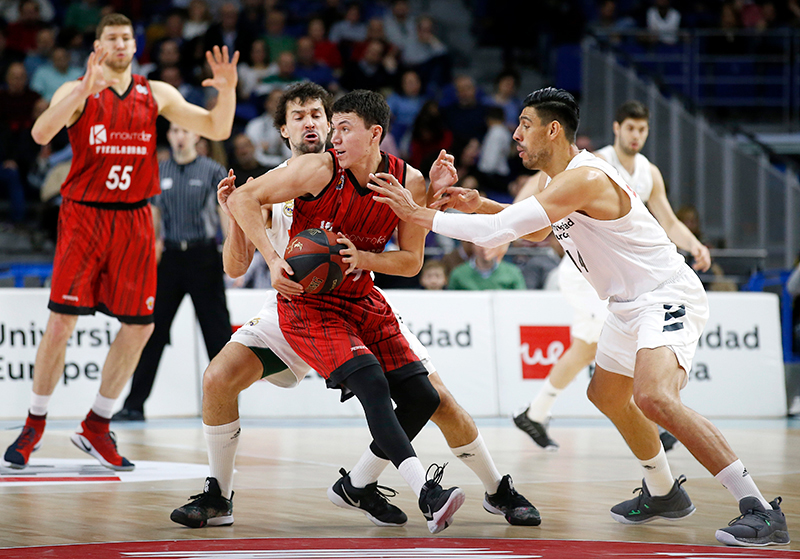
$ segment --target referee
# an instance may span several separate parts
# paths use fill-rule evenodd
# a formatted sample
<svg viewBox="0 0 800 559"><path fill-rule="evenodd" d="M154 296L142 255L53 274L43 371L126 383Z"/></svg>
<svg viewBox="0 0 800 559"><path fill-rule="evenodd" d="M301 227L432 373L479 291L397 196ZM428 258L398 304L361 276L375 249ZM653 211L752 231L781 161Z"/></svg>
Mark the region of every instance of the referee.
<svg viewBox="0 0 800 559"><path fill-rule="evenodd" d="M171 325L180 304L186 294L190 295L201 328L209 359L213 359L231 337L231 328L225 295L222 260L216 241L217 233L220 229L220 215L216 197L216 186L226 175L224 168L209 158L198 155L196 148L199 136L172 123L166 136L171 148L171 157L159 164L162 192L151 199L156 232L161 221L164 249L158 265L157 290L154 311L155 328L143 351L133 376L131 390L124 403L124 407L111 418L116 421L144 421L144 403L150 394L165 345L169 342Z"/></svg>

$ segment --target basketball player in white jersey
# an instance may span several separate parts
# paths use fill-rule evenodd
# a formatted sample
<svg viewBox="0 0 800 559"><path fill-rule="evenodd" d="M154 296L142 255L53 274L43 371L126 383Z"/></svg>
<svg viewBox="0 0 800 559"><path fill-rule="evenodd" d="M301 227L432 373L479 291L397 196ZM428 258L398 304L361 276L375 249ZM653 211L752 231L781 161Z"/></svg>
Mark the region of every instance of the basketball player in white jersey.
<svg viewBox="0 0 800 559"><path fill-rule="evenodd" d="M237 397L240 392L262 378L282 388L293 388L312 370L287 343L279 326L277 310L277 293L291 297L303 294L299 284L285 277L282 272L292 270L282 259L270 266L274 291L268 291L266 301L259 314L234 333L230 341L208 366L203 378L203 427L208 449L210 472L203 491L189 503L173 511L171 520L190 527L232 525L233 469L240 430ZM500 475L472 418L458 404L441 381L425 348L398 317L400 326L412 349L429 372L429 378L440 396L440 405L431 419L440 427L452 452L479 476L486 490L483 506L489 512L502 515L513 525L539 525L542 519L535 507L514 489L511 477ZM294 155L281 166L289 165L302 154L323 152L330 129L330 94L323 88L308 81L289 87L279 102L275 123ZM341 469L342 477L328 489L329 499L339 507L361 511L377 526L403 526L407 520L405 513L386 500L394 491L377 485L378 476L389 464L388 460L377 456L368 448L351 472ZM252 261L255 247L247 238L227 208L227 198L233 192L236 178L231 172L218 186L218 201L230 218L228 235L223 250L224 269L232 277L242 276ZM268 238L278 254L283 254L289 240L293 203L273 204L266 213ZM454 184L456 176L451 157L443 153L431 172L434 187Z"/></svg>
<svg viewBox="0 0 800 559"><path fill-rule="evenodd" d="M574 98L565 91L546 87L527 96L514 137L524 167L541 170L550 178L539 193L508 207L453 186L438 193L434 206L491 215L446 213L418 206L404 191L375 177L370 186L402 219L451 237L493 248L522 236L542 241L551 230L600 297L609 299L609 313L598 343L595 371L588 390L590 400L612 420L643 467L644 480L637 496L610 509L613 519L626 524L638 524L661 518L676 520L696 511L682 485L686 477L674 480L658 436L657 423L675 435L693 455L737 500L742 515L715 533L718 540L728 545L755 546L790 543L786 520L780 509L781 497L768 503L719 430L709 421L681 403L680 390L686 384L696 346L708 317L708 300L702 285L640 199L611 165L574 145L580 112Z"/></svg>
<svg viewBox="0 0 800 559"><path fill-rule="evenodd" d="M538 393L527 408L514 416L514 424L524 431L540 446L549 450L557 449L559 445L548 436L547 425L551 409L560 394L582 370L594 361L597 344L607 313L607 302L600 299L566 254L558 268L559 289L573 308L574 317L571 329L572 344L553 367ZM646 106L637 101L628 101L618 107L613 125L614 143L594 153L612 165L646 205L675 245L693 256L695 270L706 271L711 265L710 252L675 215L667 198L665 184L660 170L641 153L649 133L649 112ZM524 188L516 200L526 198L542 187L538 182L547 178L541 173L531 179L532 187ZM670 450L676 439L665 431L660 434L666 450Z"/></svg>

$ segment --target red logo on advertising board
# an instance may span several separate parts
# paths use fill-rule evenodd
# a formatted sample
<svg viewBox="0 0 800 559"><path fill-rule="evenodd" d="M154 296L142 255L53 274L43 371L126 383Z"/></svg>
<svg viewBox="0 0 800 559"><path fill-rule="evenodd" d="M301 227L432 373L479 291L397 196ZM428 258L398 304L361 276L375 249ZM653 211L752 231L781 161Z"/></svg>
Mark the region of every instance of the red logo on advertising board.
<svg viewBox="0 0 800 559"><path fill-rule="evenodd" d="M570 345L570 326L520 326L520 347L523 379L546 379L552 366L557 361Z"/></svg>

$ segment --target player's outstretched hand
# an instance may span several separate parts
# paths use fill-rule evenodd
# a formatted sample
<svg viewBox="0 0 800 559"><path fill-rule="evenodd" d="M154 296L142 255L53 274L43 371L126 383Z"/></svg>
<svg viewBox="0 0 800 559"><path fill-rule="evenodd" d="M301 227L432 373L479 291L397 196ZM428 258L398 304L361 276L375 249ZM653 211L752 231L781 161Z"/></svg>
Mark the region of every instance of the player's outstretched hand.
<svg viewBox="0 0 800 559"><path fill-rule="evenodd" d="M287 299L291 299L294 296L302 295L304 291L302 285L290 278L294 273L290 265L280 256L275 256L271 262L266 262L269 268L272 287Z"/></svg>
<svg viewBox="0 0 800 559"><path fill-rule="evenodd" d="M392 209L399 218L405 221L410 217L412 213L421 207L414 200L409 190L403 187L393 175L386 173L372 173L369 175L370 181L367 186L379 195L373 196L373 200L386 204Z"/></svg>
<svg viewBox="0 0 800 559"><path fill-rule="evenodd" d="M100 92L108 87L116 84L120 80L114 79L105 79L103 72L103 64L109 53L104 51L101 47L89 54L87 62L86 72L78 87L83 87L85 96L88 97Z"/></svg>
<svg viewBox="0 0 800 559"><path fill-rule="evenodd" d="M481 203L480 195L477 190L452 186L440 190L434 193L434 199L430 204L430 208L441 210L454 209L466 213L474 213L480 207Z"/></svg>
<svg viewBox="0 0 800 559"><path fill-rule="evenodd" d="M237 66L239 58L239 51L235 51L232 58L229 58L228 46L223 46L221 50L219 46L214 46L212 51L206 51L206 58L212 72L213 77L204 80L201 85L204 87L213 87L220 91L226 88L235 89L238 81Z"/></svg>
<svg viewBox="0 0 800 559"><path fill-rule="evenodd" d="M344 234L340 232L336 242L346 245L347 249L340 249L339 254L343 256L342 261L349 265L348 269L345 271L344 275L348 275L355 272L357 268L359 260L359 252L351 240L344 236Z"/></svg>
<svg viewBox="0 0 800 559"><path fill-rule="evenodd" d="M435 193L445 188L456 184L458 180L458 176L454 161L454 157L446 152L443 148L439 155L432 165L429 174L430 182L430 187Z"/></svg>
<svg viewBox="0 0 800 559"><path fill-rule="evenodd" d="M704 245L701 244L692 251L692 255L694 259L693 268L698 271L703 272L707 271L711 265L710 250Z"/></svg>
<svg viewBox="0 0 800 559"><path fill-rule="evenodd" d="M228 206L227 202L230 195L235 189L235 177L233 169L230 169L228 175L219 182L217 189L217 196L218 202L227 216L232 219L235 219L232 214ZM252 176L248 181L252 180Z"/></svg>

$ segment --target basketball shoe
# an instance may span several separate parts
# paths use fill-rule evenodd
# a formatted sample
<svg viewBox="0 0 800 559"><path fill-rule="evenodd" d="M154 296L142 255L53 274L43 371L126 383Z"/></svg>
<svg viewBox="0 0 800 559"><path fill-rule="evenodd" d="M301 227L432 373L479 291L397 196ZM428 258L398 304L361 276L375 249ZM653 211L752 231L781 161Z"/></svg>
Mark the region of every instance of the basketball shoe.
<svg viewBox="0 0 800 559"><path fill-rule="evenodd" d="M117 444L115 434L109 430L109 419L104 418L90 411L86 418L82 421L77 432L71 435L71 440L76 447L94 457L103 465L115 471L132 471L136 466L117 452Z"/></svg>
<svg viewBox="0 0 800 559"><path fill-rule="evenodd" d="M423 486L419 498L419 506L426 519L429 530L433 535L440 532L452 524L452 517L465 501L465 494L460 488L456 487L445 490L440 485L446 463L440 467L434 463L430 466L426 475L427 480ZM430 472L433 467L434 473L431 477Z"/></svg>
<svg viewBox="0 0 800 559"><path fill-rule="evenodd" d="M491 495L485 493L483 504L484 509L493 514L504 515L509 524L514 525L537 526L541 524L541 518L537 509L523 496L514 489L512 478L508 474L503 477L496 493Z"/></svg>
<svg viewBox="0 0 800 559"><path fill-rule="evenodd" d="M674 483L672 488L668 494L663 496L651 496L644 479L641 487L633 490L640 493L635 498L618 504L611 509L611 516L617 521L624 524L643 524L661 518L669 520L677 520L695 513L695 508L686 492L681 486L687 479L682 474Z"/></svg>
<svg viewBox="0 0 800 559"><path fill-rule="evenodd" d="M729 545L754 547L790 544L790 539L786 519L780 508L782 500L780 496L770 503L772 510L765 510L760 500L755 497L745 497L739 501L740 516L732 520L727 527L717 530L715 536L719 542Z"/></svg>
<svg viewBox="0 0 800 559"><path fill-rule="evenodd" d="M16 440L9 446L4 455L4 459L8 464L10 468L17 469L22 469L26 467L31 453L41 447L41 439L45 428L46 420L46 415L38 416L33 415L29 413L22 431Z"/></svg>
<svg viewBox="0 0 800 559"><path fill-rule="evenodd" d="M357 488L353 486L348 472L343 468L338 471L342 476L326 491L331 502L341 508L356 510L364 513L375 525L383 527L399 527L405 525L407 521L407 516L402 510L388 502L388 497L393 497L398 494L394 489L379 485L375 482L369 484L362 488Z"/></svg>
<svg viewBox="0 0 800 559"><path fill-rule="evenodd" d="M538 446L550 451L558 451L559 445L547 435L547 425L531 420L527 414L530 408L528 407L520 414L513 417L514 424L520 429L529 435Z"/></svg>
<svg viewBox="0 0 800 559"><path fill-rule="evenodd" d="M213 477L207 477L206 479L203 493L189 497L191 501L185 505L174 510L170 516L171 521L193 528L200 528L206 526L228 526L234 523L232 512L232 499L235 492L231 492L231 498L227 499L222 496L218 481Z"/></svg>

